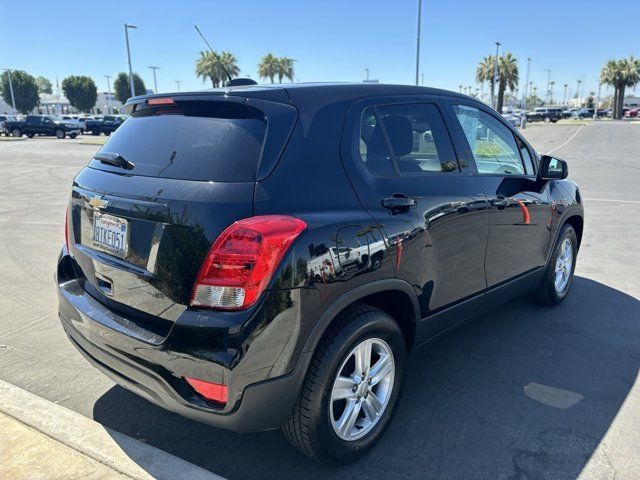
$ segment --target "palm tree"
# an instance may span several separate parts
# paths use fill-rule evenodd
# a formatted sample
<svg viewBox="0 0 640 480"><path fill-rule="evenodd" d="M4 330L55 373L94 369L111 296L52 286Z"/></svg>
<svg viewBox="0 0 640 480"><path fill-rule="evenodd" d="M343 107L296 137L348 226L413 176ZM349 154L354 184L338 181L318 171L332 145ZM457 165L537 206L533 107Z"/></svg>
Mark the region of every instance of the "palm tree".
<svg viewBox="0 0 640 480"><path fill-rule="evenodd" d="M263 56L258 66L258 75L262 78L269 78L271 83L274 83L274 77L278 74L279 62L278 58L270 53Z"/></svg>
<svg viewBox="0 0 640 480"><path fill-rule="evenodd" d="M196 63L196 75L205 81L210 79L213 89L223 85L228 79L225 68L231 78L235 77L239 74L239 70L236 57L231 52L223 52L220 54L214 51L200 52L200 57Z"/></svg>
<svg viewBox="0 0 640 480"><path fill-rule="evenodd" d="M286 78L293 82L294 73L293 64L295 60L287 57L276 57L276 75L277 73L279 83L282 83L283 78Z"/></svg>
<svg viewBox="0 0 640 480"><path fill-rule="evenodd" d="M481 61L477 67L476 72L476 82L482 84L486 81L489 82L490 90L492 93L494 90L494 56L487 56Z"/></svg>
<svg viewBox="0 0 640 480"><path fill-rule="evenodd" d="M496 107L497 112L501 112L504 101L504 94L507 88L512 91L516 88L519 79L518 72L517 60L511 53L507 53L498 59L498 95ZM481 61L476 70L476 81L481 82L488 81L493 92L494 82L495 57L491 56L487 56Z"/></svg>
<svg viewBox="0 0 640 480"><path fill-rule="evenodd" d="M618 119L622 117L624 102L624 96L626 87L633 87L640 82L640 60L632 56L627 59L615 60L609 60L602 69L600 78L600 82L614 87L613 118Z"/></svg>

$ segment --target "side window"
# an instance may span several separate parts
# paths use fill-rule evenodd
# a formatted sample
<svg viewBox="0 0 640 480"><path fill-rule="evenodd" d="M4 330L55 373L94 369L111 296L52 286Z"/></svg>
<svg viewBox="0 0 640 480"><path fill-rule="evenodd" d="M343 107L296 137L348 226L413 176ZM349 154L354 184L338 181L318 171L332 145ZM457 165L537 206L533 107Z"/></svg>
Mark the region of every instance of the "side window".
<svg viewBox="0 0 640 480"><path fill-rule="evenodd" d="M458 163L446 128L437 108L432 104L415 104L390 105L367 108L363 113L360 130L359 145L360 158L372 174L379 176L410 175L422 174L426 172L459 172Z"/></svg>
<svg viewBox="0 0 640 480"><path fill-rule="evenodd" d="M462 105L454 105L455 113L468 141L479 173L509 175L524 175L525 171L514 136L510 130L498 120L492 116L478 109Z"/></svg>
<svg viewBox="0 0 640 480"><path fill-rule="evenodd" d="M519 149L526 168L526 173L529 175L535 175L535 171L532 157L530 151L521 139L516 137L517 144Z"/></svg>

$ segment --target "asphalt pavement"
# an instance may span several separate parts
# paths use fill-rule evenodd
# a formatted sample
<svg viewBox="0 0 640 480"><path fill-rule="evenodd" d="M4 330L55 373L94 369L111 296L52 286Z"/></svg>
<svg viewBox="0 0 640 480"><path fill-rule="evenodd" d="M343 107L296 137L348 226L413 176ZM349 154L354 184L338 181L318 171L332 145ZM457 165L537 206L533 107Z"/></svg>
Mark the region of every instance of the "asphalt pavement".
<svg viewBox="0 0 640 480"><path fill-rule="evenodd" d="M359 462L338 469L315 465L291 448L279 431L240 435L193 422L163 410L117 386L86 363L67 340L57 320L55 292L52 277L59 248L63 241L64 210L73 176L98 147L80 144L78 140L38 139L0 142L0 379L94 419L113 430L121 432L230 479L252 478L365 479L397 478L496 479L640 479L640 385L637 380L640 357L640 267L637 242L640 237L640 123L606 121L585 125L532 125L523 132L537 150L568 160L571 179L579 182L586 209L585 230L572 294L557 308L540 308L525 297L513 300L496 311L465 326L425 350L411 356L402 401L390 427L380 444Z"/></svg>

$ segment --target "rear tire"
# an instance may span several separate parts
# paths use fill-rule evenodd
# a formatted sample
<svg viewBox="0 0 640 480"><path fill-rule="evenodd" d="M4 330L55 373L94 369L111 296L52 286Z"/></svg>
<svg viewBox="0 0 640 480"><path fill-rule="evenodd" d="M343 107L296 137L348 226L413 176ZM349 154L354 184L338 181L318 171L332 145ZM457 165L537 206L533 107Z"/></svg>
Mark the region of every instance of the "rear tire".
<svg viewBox="0 0 640 480"><path fill-rule="evenodd" d="M28 133L27 136L29 138L33 138L34 136L34 134L32 133Z"/></svg>
<svg viewBox="0 0 640 480"><path fill-rule="evenodd" d="M561 231L548 264L543 278L536 290L532 294L532 298L538 303L544 305L556 305L563 301L569 293L571 288L575 269L578 247L578 242L576 232L571 225L565 224ZM570 249L569 255L566 253Z"/></svg>
<svg viewBox="0 0 640 480"><path fill-rule="evenodd" d="M297 449L318 462L337 465L354 461L375 445L390 422L401 392L406 353L405 339L397 323L383 311L364 305L354 305L343 312L318 345L292 415L283 428L284 434ZM350 423L346 422L350 418L355 419ZM352 410L356 415L349 415ZM347 384L341 387L340 382Z"/></svg>
<svg viewBox="0 0 640 480"><path fill-rule="evenodd" d="M21 137L22 135L22 133L20 129L16 128L12 130L12 136L15 137Z"/></svg>
<svg viewBox="0 0 640 480"><path fill-rule="evenodd" d="M74 139L79 135L75 133L71 134L68 136L72 139Z"/></svg>
<svg viewBox="0 0 640 480"><path fill-rule="evenodd" d="M109 136L111 132L107 131L106 131L103 133L107 136Z"/></svg>
<svg viewBox="0 0 640 480"><path fill-rule="evenodd" d="M543 123L547 123L547 124L551 122L551 121L550 117L544 117L543 121L545 122Z"/></svg>

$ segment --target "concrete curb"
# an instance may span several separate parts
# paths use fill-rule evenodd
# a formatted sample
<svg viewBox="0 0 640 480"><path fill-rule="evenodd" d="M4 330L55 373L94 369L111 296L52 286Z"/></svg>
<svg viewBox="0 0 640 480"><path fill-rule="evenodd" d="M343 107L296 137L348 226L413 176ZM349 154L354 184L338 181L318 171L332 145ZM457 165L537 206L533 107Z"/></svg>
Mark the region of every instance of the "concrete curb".
<svg viewBox="0 0 640 480"><path fill-rule="evenodd" d="M169 480L224 480L223 478L177 457L108 428L84 416L0 380L0 412L1 412L86 456L136 480L164 479Z"/></svg>

